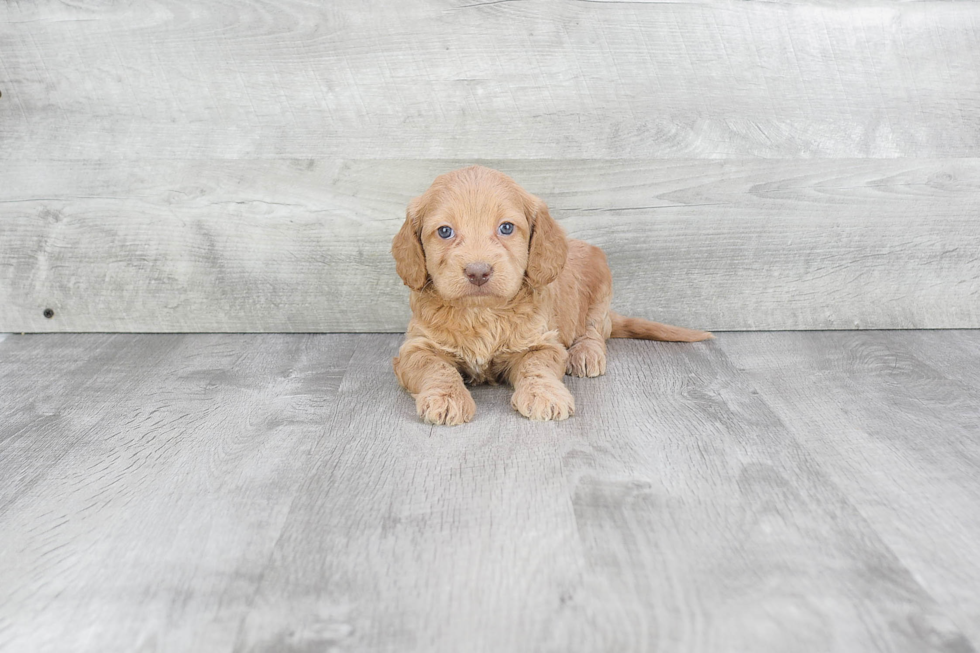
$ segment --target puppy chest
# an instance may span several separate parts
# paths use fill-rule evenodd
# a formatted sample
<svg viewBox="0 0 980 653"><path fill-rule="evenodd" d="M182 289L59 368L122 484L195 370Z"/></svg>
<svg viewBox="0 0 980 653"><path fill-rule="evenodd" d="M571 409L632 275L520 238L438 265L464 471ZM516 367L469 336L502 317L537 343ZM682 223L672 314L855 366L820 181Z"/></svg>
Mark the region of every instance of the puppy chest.
<svg viewBox="0 0 980 653"><path fill-rule="evenodd" d="M492 315L473 315L470 319L457 323L455 329L445 329L440 338L442 346L452 354L460 371L473 383L493 382L501 380L504 374L516 355L540 341L544 324L523 320L512 314L498 316Z"/></svg>
<svg viewBox="0 0 980 653"><path fill-rule="evenodd" d="M500 378L504 367L499 359L492 355L468 355L461 352L457 359L460 370L470 382L475 383L494 382Z"/></svg>
<svg viewBox="0 0 980 653"><path fill-rule="evenodd" d="M453 350L460 370L473 383L493 382L500 379L506 367L506 363L512 356L514 352L513 344L506 338L495 338L489 333L477 338L473 338L466 342L457 343Z"/></svg>

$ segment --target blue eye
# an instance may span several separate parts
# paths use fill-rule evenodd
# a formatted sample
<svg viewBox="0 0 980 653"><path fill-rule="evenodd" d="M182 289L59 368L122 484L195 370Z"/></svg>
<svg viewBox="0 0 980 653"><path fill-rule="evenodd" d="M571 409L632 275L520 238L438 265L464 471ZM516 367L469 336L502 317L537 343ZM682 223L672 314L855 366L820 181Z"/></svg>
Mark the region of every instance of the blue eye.
<svg viewBox="0 0 980 653"><path fill-rule="evenodd" d="M451 238L455 234L452 228L448 226L442 226L437 229L437 232L440 238L447 239Z"/></svg>
<svg viewBox="0 0 980 653"><path fill-rule="evenodd" d="M509 235L513 233L514 229L514 225L509 222L503 222L498 228L498 232L502 235Z"/></svg>

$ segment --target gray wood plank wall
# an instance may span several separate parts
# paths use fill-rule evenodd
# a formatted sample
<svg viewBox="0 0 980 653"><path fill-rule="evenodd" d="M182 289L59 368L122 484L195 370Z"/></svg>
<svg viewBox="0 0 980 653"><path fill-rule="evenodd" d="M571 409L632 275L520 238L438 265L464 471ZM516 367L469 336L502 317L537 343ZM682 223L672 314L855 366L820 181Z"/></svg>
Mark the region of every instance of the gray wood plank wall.
<svg viewBox="0 0 980 653"><path fill-rule="evenodd" d="M570 234L602 245L610 255L619 311L713 330L980 327L980 2L792 1L762 3L430 0L414 3L257 1L228 4L164 0L151 4L23 2L0 4L0 331L399 331L407 321L407 296L387 251L408 201L441 172L477 161L499 167L547 201Z"/></svg>

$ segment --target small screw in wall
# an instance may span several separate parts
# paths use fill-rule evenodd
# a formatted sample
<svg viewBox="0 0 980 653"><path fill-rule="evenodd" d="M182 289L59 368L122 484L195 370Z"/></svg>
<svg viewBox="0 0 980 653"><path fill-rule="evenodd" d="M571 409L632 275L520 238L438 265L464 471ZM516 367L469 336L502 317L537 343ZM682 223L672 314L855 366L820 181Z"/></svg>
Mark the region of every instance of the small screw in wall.
<svg viewBox="0 0 980 653"><path fill-rule="evenodd" d="M44 308L43 314L45 318L50 319L54 317L54 310L50 308L46 308L45 310Z"/></svg>

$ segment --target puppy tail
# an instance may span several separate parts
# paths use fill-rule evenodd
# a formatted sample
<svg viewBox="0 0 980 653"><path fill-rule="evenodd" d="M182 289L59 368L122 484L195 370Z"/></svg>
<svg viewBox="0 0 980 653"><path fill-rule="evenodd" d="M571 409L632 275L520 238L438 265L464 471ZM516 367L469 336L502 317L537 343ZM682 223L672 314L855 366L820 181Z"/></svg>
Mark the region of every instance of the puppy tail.
<svg viewBox="0 0 980 653"><path fill-rule="evenodd" d="M624 317L610 310L610 315L612 323L611 338L626 338L678 342L696 342L715 338L711 333L658 323L639 318Z"/></svg>

